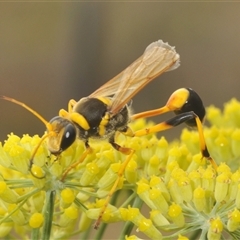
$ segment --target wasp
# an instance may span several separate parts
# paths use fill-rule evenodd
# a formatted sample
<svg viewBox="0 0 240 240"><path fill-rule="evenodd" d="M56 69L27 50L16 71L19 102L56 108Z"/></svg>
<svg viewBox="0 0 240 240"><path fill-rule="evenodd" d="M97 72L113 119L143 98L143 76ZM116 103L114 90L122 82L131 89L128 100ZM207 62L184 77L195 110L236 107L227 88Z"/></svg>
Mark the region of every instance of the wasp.
<svg viewBox="0 0 240 240"><path fill-rule="evenodd" d="M2 95L1 98L15 103L25 108L41 120L45 125L47 129L46 133L42 137L41 142L36 148L30 160L30 172L38 146L46 139L48 149L51 154L58 156L71 145L78 138L84 142L86 148L85 151L77 162L67 168L63 174L61 180L63 181L69 172L75 167L82 162L91 151L89 143L89 139L106 139L114 148L127 156L118 173L118 177L107 196L105 204L101 210L99 217L94 228L98 228L102 217L113 193L114 193L128 163L134 153L133 149L121 146L116 143L116 136L119 132L129 137L141 136L166 130L174 127L182 123L185 123L192 127L197 127L199 135L201 152L203 157L207 158L216 169L216 164L210 155L205 142L203 133L202 124L205 114L205 109L201 99L197 93L190 88L182 88L175 91L170 97L165 105L160 108L132 115L131 114L131 99L143 88L154 79L163 73L178 68L180 64L180 57L176 50L167 43L160 40L150 44L141 56L122 72L99 88L89 96L83 98L78 101L70 100L68 104L68 110L61 109L58 116L54 117L48 122L34 110L23 103L11 98ZM165 113L171 111L175 112L176 116L166 121L159 123L154 126L133 132L129 126L130 121L140 118L145 118L154 116Z"/></svg>

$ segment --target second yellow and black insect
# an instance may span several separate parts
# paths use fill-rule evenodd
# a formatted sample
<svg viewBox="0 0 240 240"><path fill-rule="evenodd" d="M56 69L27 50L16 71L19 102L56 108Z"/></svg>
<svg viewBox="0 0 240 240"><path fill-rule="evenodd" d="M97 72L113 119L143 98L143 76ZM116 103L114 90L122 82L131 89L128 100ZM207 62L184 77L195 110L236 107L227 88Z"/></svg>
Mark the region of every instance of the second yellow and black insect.
<svg viewBox="0 0 240 240"><path fill-rule="evenodd" d="M123 147L116 143L116 134L121 133L127 136L141 136L169 129L178 125L184 122L193 127L197 127L199 133L200 143L200 147L203 157L206 157L216 169L216 165L209 153L205 141L202 128L202 124L205 114L205 109L201 99L196 92L189 88L183 88L179 89L172 94L164 107L131 116L131 99L144 87L155 78L164 72L176 69L179 65L179 54L176 53L175 48L160 40L149 45L144 52L143 55L122 72L102 86L89 96L81 99L78 101L70 100L68 106L68 111L61 109L58 116L55 117L48 122L38 113L23 103L11 98L3 96L1 98L18 104L30 111L44 123L47 129L40 144L36 148L30 161L30 171L34 174L32 171L32 165L34 161L34 157L41 143L46 140L48 149L52 155L59 155L70 146L71 146L77 137L85 143L86 149L77 162L67 168L63 173L60 180L63 181L72 169L82 162L91 151L89 143L89 139L93 138L98 139L105 139L117 150L127 155L126 159L118 172L118 177L111 189L106 199L105 204L101 211L94 228L98 228L102 217L112 195L115 191L127 165L134 153L134 149ZM150 117L164 113L170 111L174 111L177 115L171 119L156 125L152 127L133 132L127 124L134 119Z"/></svg>

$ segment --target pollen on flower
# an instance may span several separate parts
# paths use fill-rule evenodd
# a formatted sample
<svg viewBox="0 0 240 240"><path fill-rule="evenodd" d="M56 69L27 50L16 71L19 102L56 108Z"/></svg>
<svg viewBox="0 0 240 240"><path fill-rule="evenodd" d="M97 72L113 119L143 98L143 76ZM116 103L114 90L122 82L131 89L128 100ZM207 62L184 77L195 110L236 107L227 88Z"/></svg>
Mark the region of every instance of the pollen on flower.
<svg viewBox="0 0 240 240"><path fill-rule="evenodd" d="M131 159L127 166L125 170L125 176L127 180L129 183L133 183L134 184L137 180L137 166L138 168L137 162L133 159Z"/></svg>
<svg viewBox="0 0 240 240"><path fill-rule="evenodd" d="M234 209L233 211L229 213L228 217L227 228L230 232L233 232L237 230L240 226L240 211L238 209Z"/></svg>
<svg viewBox="0 0 240 240"><path fill-rule="evenodd" d="M150 228L152 225L152 221L149 219L142 219L139 224L139 230L143 232Z"/></svg>
<svg viewBox="0 0 240 240"><path fill-rule="evenodd" d="M166 200L166 201L170 201L170 194L165 183L163 179L154 175L152 177L151 175L150 181L149 183L150 187L155 188L160 190Z"/></svg>
<svg viewBox="0 0 240 240"><path fill-rule="evenodd" d="M91 172L93 174L98 174L99 170L99 168L95 162L90 162L92 163L88 163L86 166L86 167L90 173Z"/></svg>
<svg viewBox="0 0 240 240"><path fill-rule="evenodd" d="M193 201L196 208L199 212L204 211L206 207L206 194L205 190L201 187L199 187L195 189L193 193Z"/></svg>
<svg viewBox="0 0 240 240"><path fill-rule="evenodd" d="M175 203L171 204L173 205L170 205L168 212L168 214L172 221L179 227L180 227L184 226L185 222L184 217L183 215L181 206Z"/></svg>
<svg viewBox="0 0 240 240"><path fill-rule="evenodd" d="M189 178L193 189L195 189L201 185L201 174L199 170L200 170L200 168L197 170L193 170L189 172L188 176Z"/></svg>
<svg viewBox="0 0 240 240"><path fill-rule="evenodd" d="M75 197L75 195L72 189L66 188L67 189L63 189L61 192L61 197L64 202L68 204L72 203L74 201Z"/></svg>
<svg viewBox="0 0 240 240"><path fill-rule="evenodd" d="M33 164L31 168L31 171L34 177L35 176L37 178L42 179L45 175L45 174L42 168L34 164Z"/></svg>
<svg viewBox="0 0 240 240"><path fill-rule="evenodd" d="M72 219L76 219L78 216L78 209L75 207L72 206L64 210L65 215L69 217L68 218Z"/></svg>
<svg viewBox="0 0 240 240"><path fill-rule="evenodd" d="M119 211L120 215L123 220L124 221L128 221L128 209L124 208L120 208Z"/></svg>
<svg viewBox="0 0 240 240"><path fill-rule="evenodd" d="M140 238L139 239L136 235L130 235L132 236L127 236L126 235L125 240L144 240Z"/></svg>
<svg viewBox="0 0 240 240"><path fill-rule="evenodd" d="M137 189L137 193L140 195L145 192L149 190L150 186L149 188L149 184L144 181L140 181L136 184L138 185Z"/></svg>
<svg viewBox="0 0 240 240"><path fill-rule="evenodd" d="M221 233L223 229L223 224L220 218L214 218L216 219L211 219L210 222L210 227L208 232L208 236L211 236L217 234L215 235L219 235L219 233Z"/></svg>
<svg viewBox="0 0 240 240"><path fill-rule="evenodd" d="M155 155L153 155L149 160L149 162L147 170L147 174L150 176L157 174L158 174L159 170L158 171L158 167L160 164L160 159Z"/></svg>
<svg viewBox="0 0 240 240"><path fill-rule="evenodd" d="M179 216L182 212L182 208L177 204L173 203L169 208L168 215L169 213L169 216L174 218Z"/></svg>
<svg viewBox="0 0 240 240"><path fill-rule="evenodd" d="M7 186L6 182L2 181L0 181L0 198L4 201L8 203L16 203L18 198L18 194L13 190L12 190Z"/></svg>
<svg viewBox="0 0 240 240"><path fill-rule="evenodd" d="M38 228L42 226L44 219L43 215L40 213L36 213L32 214L32 215L29 220L29 226L33 228Z"/></svg>
<svg viewBox="0 0 240 240"><path fill-rule="evenodd" d="M230 177L231 174L231 170L229 166L225 163L221 163L218 167L217 172L220 173L224 173L229 174Z"/></svg>
<svg viewBox="0 0 240 240"><path fill-rule="evenodd" d="M227 195L228 193L229 186L231 181L231 175L228 173L225 172L217 176L216 181L215 189L214 193L216 201L219 202L223 201Z"/></svg>
<svg viewBox="0 0 240 240"><path fill-rule="evenodd" d="M128 218L131 222L132 221L138 218L140 214L140 213L139 209L135 208L129 208L128 211Z"/></svg>

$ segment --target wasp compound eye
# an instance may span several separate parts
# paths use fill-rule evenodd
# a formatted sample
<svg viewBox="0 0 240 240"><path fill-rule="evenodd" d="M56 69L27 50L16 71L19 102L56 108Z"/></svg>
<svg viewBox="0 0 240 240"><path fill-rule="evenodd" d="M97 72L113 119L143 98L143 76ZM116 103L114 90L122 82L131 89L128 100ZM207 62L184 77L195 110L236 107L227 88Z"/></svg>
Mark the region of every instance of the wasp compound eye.
<svg viewBox="0 0 240 240"><path fill-rule="evenodd" d="M76 138L77 132L76 128L72 122L67 119L63 118L59 116L55 116L57 117L52 118L49 123L51 124L51 129L50 133L53 132L48 138L48 148L51 153L56 155L67 149L75 140Z"/></svg>
<svg viewBox="0 0 240 240"><path fill-rule="evenodd" d="M70 123L66 126L65 126L61 141L60 146L61 150L63 151L67 149L68 147L72 145L76 138L76 129L73 124Z"/></svg>

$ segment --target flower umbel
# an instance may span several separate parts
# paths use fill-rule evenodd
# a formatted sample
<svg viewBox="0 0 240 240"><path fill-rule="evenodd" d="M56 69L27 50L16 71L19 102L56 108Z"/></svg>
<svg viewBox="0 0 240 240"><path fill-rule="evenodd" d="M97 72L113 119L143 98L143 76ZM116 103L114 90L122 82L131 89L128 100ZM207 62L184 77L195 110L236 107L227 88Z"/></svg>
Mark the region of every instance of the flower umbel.
<svg viewBox="0 0 240 240"><path fill-rule="evenodd" d="M118 239L203 239L240 238L240 171L238 163L240 156L240 103L234 99L225 105L223 112L212 106L207 109L207 119L212 125L204 130L207 145L212 157L218 164L216 171L207 160L201 158L199 147L198 132L184 129L181 136L181 141L170 143L163 137L159 139L154 135L129 138L120 135L117 140L121 146L132 148L135 152L118 182L116 190L102 217L102 224L99 230L95 231L92 226L94 222L98 218L107 196L118 176L118 172L127 156L115 151L108 143L90 142L93 150L82 163L74 168L62 179L65 170L79 159L84 151L84 144L78 140L58 157L50 156L43 141L34 158L33 165L29 172L29 160L35 147L40 142L40 137L25 135L21 138L13 134L9 135L7 140L0 147L0 238L9 237L19 239L25 237L33 239L68 239L77 235L84 239L88 239L91 234L95 234L95 239L102 239L106 224L111 227L111 223L118 222L124 222L124 227L120 229ZM143 120L137 120L131 127L135 130L151 125ZM109 238L116 238L116 232ZM135 225L136 231L132 232Z"/></svg>

